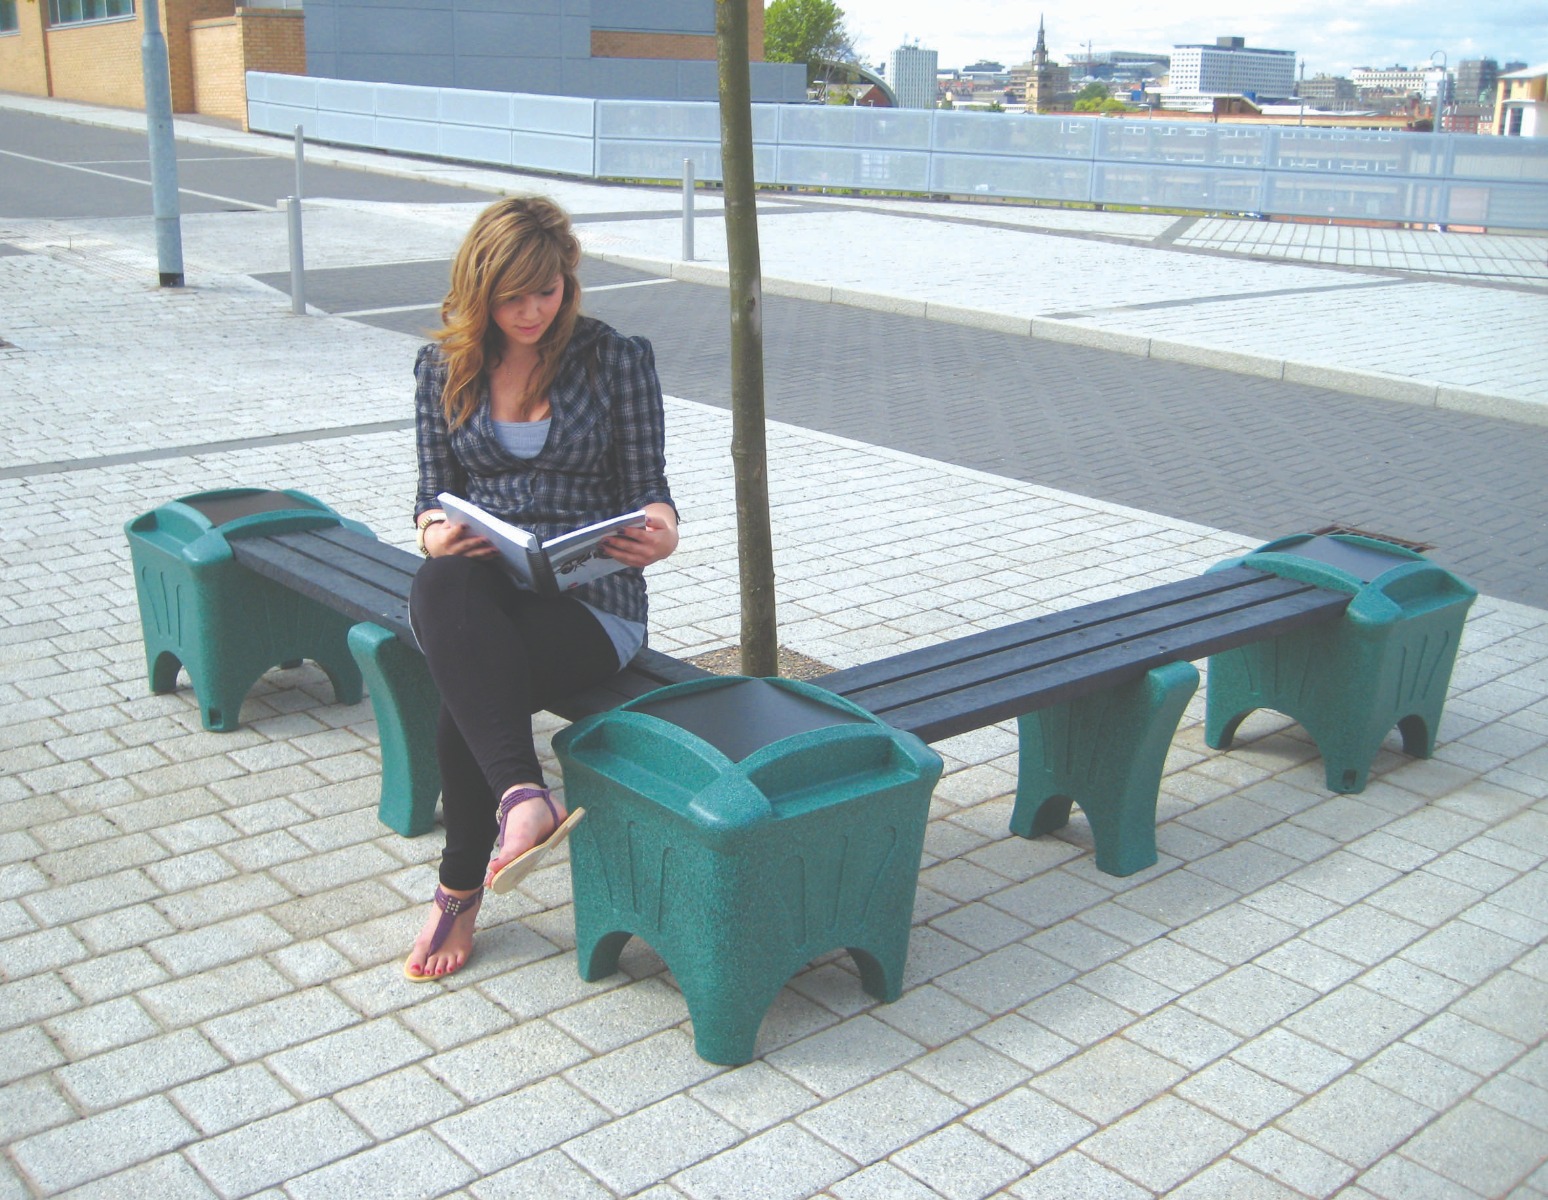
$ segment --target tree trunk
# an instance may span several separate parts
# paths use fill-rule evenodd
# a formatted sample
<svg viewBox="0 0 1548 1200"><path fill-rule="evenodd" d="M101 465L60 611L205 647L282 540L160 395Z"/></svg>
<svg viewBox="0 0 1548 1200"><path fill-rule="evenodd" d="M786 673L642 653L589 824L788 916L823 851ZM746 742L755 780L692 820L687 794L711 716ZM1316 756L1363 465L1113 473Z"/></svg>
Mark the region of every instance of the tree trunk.
<svg viewBox="0 0 1548 1200"><path fill-rule="evenodd" d="M746 676L777 675L777 634L767 475L762 337L761 269L755 200L748 37L747 0L716 0L716 28L723 176L731 310L732 448L738 527L738 552L741 592L741 668Z"/></svg>

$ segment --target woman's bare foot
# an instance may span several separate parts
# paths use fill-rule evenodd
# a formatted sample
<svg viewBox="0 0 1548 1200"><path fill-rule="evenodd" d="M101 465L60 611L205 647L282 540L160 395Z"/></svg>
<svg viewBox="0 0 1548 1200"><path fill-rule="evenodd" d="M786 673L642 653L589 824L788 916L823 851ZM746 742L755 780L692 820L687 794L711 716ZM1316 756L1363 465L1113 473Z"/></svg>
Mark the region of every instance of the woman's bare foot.
<svg viewBox="0 0 1548 1200"><path fill-rule="evenodd" d="M404 966L405 977L417 982L449 975L464 965L470 955L477 912L481 902L483 888L461 891L437 887L431 914L415 940Z"/></svg>
<svg viewBox="0 0 1548 1200"><path fill-rule="evenodd" d="M549 837L568 815L564 804L538 785L528 783L515 785L502 796L502 804L524 790L531 794L525 799L520 799L508 809L504 825L504 835L486 874L486 887L495 875L517 857Z"/></svg>

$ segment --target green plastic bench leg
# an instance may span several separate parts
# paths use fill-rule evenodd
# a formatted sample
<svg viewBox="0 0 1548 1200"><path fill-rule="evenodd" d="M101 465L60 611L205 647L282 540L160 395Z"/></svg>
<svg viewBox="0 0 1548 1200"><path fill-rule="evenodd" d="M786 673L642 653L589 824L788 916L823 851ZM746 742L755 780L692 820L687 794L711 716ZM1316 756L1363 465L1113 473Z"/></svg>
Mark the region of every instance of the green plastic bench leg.
<svg viewBox="0 0 1548 1200"><path fill-rule="evenodd" d="M422 656L386 629L371 623L358 623L348 631L348 647L366 681L377 723L382 757L382 784L378 818L393 831L412 838L431 830L441 783L434 735L441 699Z"/></svg>
<svg viewBox="0 0 1548 1200"><path fill-rule="evenodd" d="M1080 805L1092 828L1097 868L1114 876L1127 876L1156 863L1155 810L1165 760L1182 713L1198 686L1199 672L1189 663L1172 663L1151 670L1142 680L1023 716L1020 720L1020 779L1010 824L1011 832L1031 838L1066 826L1073 802Z"/></svg>
<svg viewBox="0 0 1548 1200"><path fill-rule="evenodd" d="M255 683L271 668L310 657L326 672L339 704L355 704L362 696L362 679L345 641L351 621L326 607L250 573L230 561L180 561L155 549L131 544L150 689L159 694L175 691L179 668L186 668L207 730L224 732L239 728L241 704Z"/></svg>
<svg viewBox="0 0 1548 1200"><path fill-rule="evenodd" d="M1211 657L1206 707L1206 743L1214 748L1229 748L1242 721L1259 707L1289 715L1306 729L1323 757L1327 788L1337 793L1359 793L1367 785L1370 769L1389 731L1398 728L1405 752L1418 759L1431 757L1465 615L1465 604L1422 620L1391 624L1374 631L1348 622L1305 630Z"/></svg>

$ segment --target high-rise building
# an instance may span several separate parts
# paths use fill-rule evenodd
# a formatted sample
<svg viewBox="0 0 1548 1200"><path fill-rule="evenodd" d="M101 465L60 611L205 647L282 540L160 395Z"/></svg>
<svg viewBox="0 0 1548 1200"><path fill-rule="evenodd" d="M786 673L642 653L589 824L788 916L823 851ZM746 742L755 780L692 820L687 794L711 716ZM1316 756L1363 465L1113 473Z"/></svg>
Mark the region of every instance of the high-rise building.
<svg viewBox="0 0 1548 1200"><path fill-rule="evenodd" d="M1463 60L1457 66L1453 98L1459 104L1474 104L1487 100L1491 105L1495 95L1499 68L1496 60L1486 58Z"/></svg>
<svg viewBox="0 0 1548 1200"><path fill-rule="evenodd" d="M1407 94L1433 92L1433 75L1429 68L1409 68L1395 65L1390 67L1377 69L1362 67L1351 70L1350 79L1359 92Z"/></svg>
<svg viewBox="0 0 1548 1200"><path fill-rule="evenodd" d="M934 108L937 90L938 51L922 49L917 45L900 46L891 53L887 73L888 80L897 98L898 108Z"/></svg>
<svg viewBox="0 0 1548 1200"><path fill-rule="evenodd" d="M1355 86L1349 78L1320 74L1311 79L1300 80L1296 94L1309 105L1328 111L1347 111L1356 108L1357 98Z"/></svg>
<svg viewBox="0 0 1548 1200"><path fill-rule="evenodd" d="M1219 37L1214 45L1176 45L1171 55L1169 84L1163 95L1164 102L1174 97L1181 102L1208 96L1250 94L1264 98L1290 97L1294 91L1296 58L1295 51L1247 48L1242 37Z"/></svg>

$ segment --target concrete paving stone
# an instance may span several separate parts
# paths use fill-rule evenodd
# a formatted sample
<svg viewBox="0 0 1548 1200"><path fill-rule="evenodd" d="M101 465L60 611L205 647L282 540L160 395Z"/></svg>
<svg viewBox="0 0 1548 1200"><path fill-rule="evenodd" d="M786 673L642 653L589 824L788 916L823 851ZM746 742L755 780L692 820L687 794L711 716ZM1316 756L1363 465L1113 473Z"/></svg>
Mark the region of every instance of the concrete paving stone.
<svg viewBox="0 0 1548 1200"><path fill-rule="evenodd" d="M286 798L281 797L270 800L256 802L228 809L223 814L226 820L244 833L254 835L288 828L305 820L306 816L303 810Z"/></svg>
<svg viewBox="0 0 1548 1200"><path fill-rule="evenodd" d="M990 1013L1001 1014L1022 1006L1073 978L1076 971L1060 962L1018 943L988 953L940 976L936 981L940 987L970 1004Z"/></svg>
<svg viewBox="0 0 1548 1200"><path fill-rule="evenodd" d="M287 1182L285 1192L299 1200L343 1195L380 1197L385 1200L438 1196L478 1179L478 1173L429 1132L421 1131L373 1147Z"/></svg>
<svg viewBox="0 0 1548 1200"><path fill-rule="evenodd" d="M1234 907L1206 915L1174 931L1171 937L1176 941L1233 966L1241 965L1294 936L1297 931L1296 926L1251 909Z"/></svg>
<svg viewBox="0 0 1548 1200"><path fill-rule="evenodd" d="M1183 996L1178 1003L1189 1010L1246 1037L1262 1033L1313 1001L1316 995L1312 990L1253 964L1246 964Z"/></svg>
<svg viewBox="0 0 1548 1200"><path fill-rule="evenodd" d="M696 1056L691 1034L681 1029L671 1029L630 1044L602 1056L585 1060L565 1072L565 1079L614 1113L630 1113L687 1089L715 1074L719 1069Z"/></svg>
<svg viewBox="0 0 1548 1200"><path fill-rule="evenodd" d="M987 904L974 902L965 904L933 920L932 924L943 933L980 951L992 950L1027 937L1034 932L1033 927L1023 921ZM930 886L952 895L949 889L942 888L939 882Z"/></svg>
<svg viewBox="0 0 1548 1200"><path fill-rule="evenodd" d="M244 1196L275 1186L371 1146L371 1138L331 1101L318 1100L236 1128L229 1132L195 1143L185 1152L203 1177L223 1196Z"/></svg>
<svg viewBox="0 0 1548 1200"><path fill-rule="evenodd" d="M1537 947L1513 965L1516 969L1539 976L1527 965L1533 960L1548 937L1548 923L1485 901L1469 909L1459 916L1461 920L1517 940L1526 946Z"/></svg>
<svg viewBox="0 0 1548 1200"><path fill-rule="evenodd" d="M295 984L304 988L336 979L351 972L354 966L323 940L318 939L306 942L292 943L273 952L268 956L269 962Z"/></svg>
<svg viewBox="0 0 1548 1200"><path fill-rule="evenodd" d="M1540 1131L1548 1131L1548 1089L1541 1088L1513 1075L1507 1074L1492 1078L1475 1092L1476 1099Z"/></svg>
<svg viewBox="0 0 1548 1200"><path fill-rule="evenodd" d="M612 1200L613 1193L604 1187L561 1151L553 1150L531 1157L504 1170L481 1178L471 1186L468 1193L482 1200L530 1200L540 1197L544 1200ZM682 1194L669 1185L663 1184L638 1195L658 1196L660 1200L680 1200Z"/></svg>
<svg viewBox="0 0 1548 1200"><path fill-rule="evenodd" d="M846 1018L879 1006L876 1001L864 993L850 959L840 959L807 966L789 979L786 986L841 1017Z"/></svg>
<svg viewBox="0 0 1548 1200"><path fill-rule="evenodd" d="M1034 1165L1044 1163L1060 1154L1097 1128L1093 1123L1030 1087L1020 1087L984 1105L977 1106L963 1118L964 1123Z"/></svg>
<svg viewBox="0 0 1548 1200"><path fill-rule="evenodd" d="M1207 1168L1167 1194L1176 1200L1298 1200L1299 1194L1233 1159L1226 1159Z"/></svg>
<svg viewBox="0 0 1548 1200"><path fill-rule="evenodd" d="M175 1028L194 1024L274 999L292 990L288 982L263 960L245 960L187 977L139 988L136 998L164 1025ZM166 979L165 972L156 966L161 978Z"/></svg>
<svg viewBox="0 0 1548 1200"><path fill-rule="evenodd" d="M334 1099L354 1120L380 1140L393 1138L461 1111L466 1107L464 1102L426 1072L421 1063L397 1071L374 1077L359 1085L335 1094Z"/></svg>
<svg viewBox="0 0 1548 1200"><path fill-rule="evenodd" d="M1351 905L1395 879L1399 872L1346 851L1335 851L1304 867L1287 878L1285 882L1342 906Z"/></svg>
<svg viewBox="0 0 1548 1200"><path fill-rule="evenodd" d="M1237 894L1188 870L1182 870L1169 873L1124 893L1117 898L1117 902L1157 921L1175 928L1215 910L1238 898Z"/></svg>
<svg viewBox="0 0 1548 1200"><path fill-rule="evenodd" d="M1329 992L1356 976L1360 969L1359 964L1313 944L1304 938L1298 937L1275 948L1257 958L1255 964L1320 992Z"/></svg>
<svg viewBox="0 0 1548 1200"><path fill-rule="evenodd" d="M1408 1139L1434 1117L1433 1110L1383 1088L1357 1072L1343 1075L1279 1119L1279 1128L1354 1166L1366 1168Z"/></svg>
<svg viewBox="0 0 1548 1200"><path fill-rule="evenodd" d="M1337 1052L1358 1060L1365 1059L1424 1021L1426 1013L1377 994L1355 983L1341 987L1288 1017L1283 1024L1288 1031L1313 1039Z"/></svg>
<svg viewBox="0 0 1548 1200"><path fill-rule="evenodd" d="M274 1054L267 1059L267 1065L285 1084L306 1099L320 1098L429 1056L432 1049L392 1018L381 1018L334 1032Z"/></svg>
<svg viewBox="0 0 1548 1200"><path fill-rule="evenodd" d="M313 851L329 851L380 838L383 830L374 808L364 808L349 811L293 826L290 831Z"/></svg>
<svg viewBox="0 0 1548 1200"><path fill-rule="evenodd" d="M535 1019L429 1058L422 1064L427 1071L469 1102L480 1103L512 1090L542 1081L590 1057L589 1051L544 1019Z"/></svg>
<svg viewBox="0 0 1548 1200"><path fill-rule="evenodd" d="M889 1004L878 1005L869 1011L871 1015L927 1048L938 1048L987 1023L990 1019L987 1014L932 985L928 984L906 992L900 999Z"/></svg>
<svg viewBox="0 0 1548 1200"><path fill-rule="evenodd" d="M377 880L363 880L325 892L292 899L290 893L272 884L278 895L267 907L267 914L293 937L315 939L340 929L356 926L383 916L402 913L404 907L401 895Z"/></svg>
<svg viewBox="0 0 1548 1200"><path fill-rule="evenodd" d="M12 983L0 984L0 1031L22 1027L79 1007L80 1001L55 974L47 974L29 977Z"/></svg>
<svg viewBox="0 0 1548 1200"><path fill-rule="evenodd" d="M296 1105L299 1101L259 1063L229 1068L172 1089L167 1093L181 1111L206 1136L217 1135L275 1114Z"/></svg>
<svg viewBox="0 0 1548 1200"><path fill-rule="evenodd" d="M1439 1012L1465 991L1465 987L1455 981L1415 965L1400 957L1394 957L1379 964L1359 977L1360 985L1387 998L1427 1012Z"/></svg>
<svg viewBox="0 0 1548 1200"><path fill-rule="evenodd" d="M642 979L559 1011L550 1017L556 1025L595 1053L602 1054L681 1024L688 1015L681 992L662 979Z"/></svg>
<svg viewBox="0 0 1548 1200"><path fill-rule="evenodd" d="M0 1105L0 1144L10 1145L39 1132L60 1126L77 1119L78 1115L48 1077L40 1075L17 1082L6 1081L4 1085L4 1105Z"/></svg>
<svg viewBox="0 0 1548 1200"><path fill-rule="evenodd" d="M1252 892L1273 882L1294 871L1301 864L1298 860L1252 841L1227 846L1190 864L1191 871L1239 894Z"/></svg>
<svg viewBox="0 0 1548 1200"><path fill-rule="evenodd" d="M1354 1065L1351 1059L1283 1029L1274 1028L1233 1052L1231 1057L1262 1075L1306 1093L1316 1092L1346 1072Z"/></svg>
<svg viewBox="0 0 1548 1200"><path fill-rule="evenodd" d="M701 1104L749 1133L755 1133L781 1123L817 1104L819 1097L762 1062L756 1061L719 1073L690 1089L688 1094Z"/></svg>
<svg viewBox="0 0 1548 1200"><path fill-rule="evenodd" d="M1041 873L1023 883L993 892L988 903L1037 928L1048 928L1109 899L1110 889L1079 879L1062 869Z"/></svg>
<svg viewBox="0 0 1548 1200"><path fill-rule="evenodd" d="M1115 1003L1135 1014L1150 1013L1170 1003L1176 996L1176 992L1117 963L1109 963L1088 972L1081 977L1081 987Z"/></svg>
<svg viewBox="0 0 1548 1200"><path fill-rule="evenodd" d="M1348 843L1346 848L1352 852L1399 871L1413 871L1422 866L1435 861L1440 857L1435 850L1391 835L1382 828Z"/></svg>
<svg viewBox="0 0 1548 1200"><path fill-rule="evenodd" d="M1234 1146L1243 1136L1242 1131L1197 1107L1167 1094L1088 1137L1079 1145L1083 1153L1155 1191L1167 1191Z"/></svg>
<svg viewBox="0 0 1548 1200"><path fill-rule="evenodd" d="M1451 1008L1457 1015L1511 1038L1531 1045L1548 1037L1548 981L1533 978L1521 972L1512 970L1500 973L1455 1003Z"/></svg>
<svg viewBox="0 0 1548 1200"><path fill-rule="evenodd" d="M672 1181L679 1191L698 1200L706 1200L755 1195L773 1200L795 1200L814 1195L853 1172L853 1163L804 1131L791 1125L783 1125L740 1143L673 1176Z"/></svg>
<svg viewBox="0 0 1548 1200"><path fill-rule="evenodd" d="M1022 1007L1020 1014L1078 1045L1091 1045L1132 1023L1135 1013L1101 998L1077 984L1070 984L1059 988Z"/></svg>
<svg viewBox="0 0 1548 1200"><path fill-rule="evenodd" d="M1170 1090L1188 1073L1176 1064L1122 1038L1115 1038L1096 1045L1036 1077L1030 1085L1070 1109L1101 1126L1112 1123L1119 1116Z"/></svg>
<svg viewBox="0 0 1548 1200"><path fill-rule="evenodd" d="M55 1075L60 1084L80 1107L89 1112L115 1107L226 1068L228 1061L195 1030L185 1030L138 1042L60 1068Z"/></svg>
<svg viewBox="0 0 1548 1200"><path fill-rule="evenodd" d="M13 1158L25 1178L45 1194L61 1191L128 1168L157 1157L196 1139L197 1133L163 1096L152 1096L133 1104L93 1115L20 1141L12 1147Z"/></svg>
<svg viewBox="0 0 1548 1200"><path fill-rule="evenodd" d="M124 1045L156 1036L162 1029L133 998L123 997L73 1011L44 1023L44 1029L72 1061L83 1059Z"/></svg>
<svg viewBox="0 0 1548 1200"><path fill-rule="evenodd" d="M875 1162L964 1114L964 1106L904 1072L886 1073L800 1114L796 1123L863 1166Z"/></svg>
<svg viewBox="0 0 1548 1200"><path fill-rule="evenodd" d="M1027 1082L1031 1074L1028 1069L970 1038L963 1037L947 1044L909 1065L908 1070L932 1087L970 1106L976 1106Z"/></svg>
<svg viewBox="0 0 1548 1200"><path fill-rule="evenodd" d="M1079 1196L1086 1200L1145 1200L1153 1194L1094 1161L1077 1150L1072 1150L1035 1169L1009 1190L1023 1200L1063 1200L1067 1197Z"/></svg>
<svg viewBox="0 0 1548 1200"><path fill-rule="evenodd" d="M0 1035L0 1082L7 1083L59 1065L67 1061L60 1049L41 1027L29 1024Z"/></svg>
<svg viewBox="0 0 1548 1200"><path fill-rule="evenodd" d="M1293 1189L1299 1195L1332 1196L1357 1173L1352 1166L1277 1128L1269 1128L1258 1132L1233 1150L1232 1157Z"/></svg>
<svg viewBox="0 0 1548 1200"><path fill-rule="evenodd" d="M1492 1074L1508 1065L1521 1054L1522 1043L1467 1019L1453 1010L1438 1015L1407 1035L1406 1041L1447 1061L1471 1071Z"/></svg>
<svg viewBox="0 0 1548 1200"><path fill-rule="evenodd" d="M1523 948L1518 941L1466 922L1451 922L1405 948L1400 954L1404 960L1471 986L1482 984L1520 957Z"/></svg>
<svg viewBox="0 0 1548 1200"><path fill-rule="evenodd" d="M856 1172L831 1186L828 1193L840 1200L934 1200L939 1194L907 1174L890 1162L880 1162Z"/></svg>
<svg viewBox="0 0 1548 1200"><path fill-rule="evenodd" d="M1300 1094L1242 1066L1232 1059L1223 1059L1184 1079L1174 1090L1175 1094L1247 1129L1261 1128L1300 1100Z"/></svg>
<svg viewBox="0 0 1548 1200"><path fill-rule="evenodd" d="M1511 1065L1508 1070L1512 1075L1526 1080L1541 1088L1548 1088L1548 1047L1538 1046Z"/></svg>
<svg viewBox="0 0 1548 1200"><path fill-rule="evenodd" d="M1475 888L1487 894L1510 883L1517 873L1466 851L1471 842L1460 848L1439 856L1430 863L1428 869L1431 873L1448 880Z"/></svg>
<svg viewBox="0 0 1548 1200"><path fill-rule="evenodd" d="M925 1053L924 1046L871 1016L862 1014L766 1055L765 1062L822 1097L832 1097L848 1091L870 1078L916 1059Z"/></svg>
<svg viewBox="0 0 1548 1200"><path fill-rule="evenodd" d="M279 948L291 941L291 937L265 913L256 913L211 924L195 930L173 934L151 941L146 948L164 966L176 976L186 976Z"/></svg>
<svg viewBox="0 0 1548 1200"><path fill-rule="evenodd" d="M534 937L524 950L524 956L536 959L506 970L478 985L483 993L522 1020L544 1015L623 985L629 981L620 973L592 983L581 980L571 957L558 954L553 946ZM545 954L539 954L540 947L548 947Z"/></svg>
<svg viewBox="0 0 1548 1200"><path fill-rule="evenodd" d="M279 864L293 861L306 855L307 849L285 830L277 830L272 832L229 843L222 847L222 854L240 870L252 872Z"/></svg>
<svg viewBox="0 0 1548 1200"><path fill-rule="evenodd" d="M114 1200L118 1197L134 1195L151 1195L168 1200L218 1200L216 1195L181 1154L168 1154L145 1163L83 1185L64 1194L67 1200Z"/></svg>
<svg viewBox="0 0 1548 1200"><path fill-rule="evenodd" d="M304 859L271 867L269 873L294 892L305 895L330 891L344 884L369 879L396 868L400 864L373 844L365 843L326 853L316 853Z"/></svg>
<svg viewBox="0 0 1548 1200"><path fill-rule="evenodd" d="M283 994L275 999L205 1021L202 1028L213 1044L236 1063L250 1061L343 1029L360 1021L360 1016L325 988L313 988L303 992Z"/></svg>
<svg viewBox="0 0 1548 1200"><path fill-rule="evenodd" d="M1029 948L1057 959L1081 971L1089 971L1120 956L1131 948L1130 942L1103 932L1082 919L1069 919L1022 939ZM979 948L990 949L995 947L985 946Z"/></svg>
<svg viewBox="0 0 1548 1200"><path fill-rule="evenodd" d="M86 949L68 929L57 928L31 932L0 943L0 977L11 980L50 971L81 961L88 955Z"/></svg>
<svg viewBox="0 0 1548 1200"><path fill-rule="evenodd" d="M48 887L48 879L30 863L18 863L0 867L0 895L8 900L27 895L41 892Z"/></svg>
<svg viewBox="0 0 1548 1200"><path fill-rule="evenodd" d="M565 1152L615 1192L629 1194L744 1141L740 1130L681 1094L612 1121L575 1138L565 1145Z"/></svg>
<svg viewBox="0 0 1548 1200"><path fill-rule="evenodd" d="M1028 1164L959 1123L955 1123L895 1153L891 1160L939 1194L954 1200L980 1200L1026 1174Z"/></svg>
<svg viewBox="0 0 1548 1200"><path fill-rule="evenodd" d="M153 905L178 928L183 930L196 929L282 904L292 898L292 893L267 876L261 874L239 876L162 897ZM224 870L227 876L233 874L228 865Z"/></svg>
<svg viewBox="0 0 1548 1200"><path fill-rule="evenodd" d="M236 830L220 817L215 815L204 815L169 824L160 825L152 830L152 836L171 852L182 857L193 857L193 851L222 844L240 836ZM180 885L167 883L158 878L164 887L173 890ZM215 856L202 856L198 861L202 865ZM209 880L198 880L201 884Z"/></svg>
<svg viewBox="0 0 1548 1200"><path fill-rule="evenodd" d="M1403 1147L1403 1156L1443 1176L1487 1195L1503 1195L1542 1166L1541 1134L1512 1117L1477 1101L1468 1100L1440 1116Z"/></svg>
<svg viewBox="0 0 1548 1200"><path fill-rule="evenodd" d="M453 992L443 992L415 1006L399 1011L398 1019L438 1053L508 1028L512 1025L510 1015L475 990L465 989Z"/></svg>
<svg viewBox="0 0 1548 1200"><path fill-rule="evenodd" d="M1190 991L1211 980L1225 974L1227 969L1220 961L1185 946L1169 937L1152 940L1119 960L1121 965L1178 992Z"/></svg>
<svg viewBox="0 0 1548 1200"><path fill-rule="evenodd" d="M1421 870L1405 876L1370 896L1366 903L1425 925L1434 927L1456 915L1483 897L1481 891L1444 878L1428 870Z"/></svg>
<svg viewBox="0 0 1548 1200"><path fill-rule="evenodd" d="M1417 1164L1399 1154L1390 1154L1359 1176L1362 1192L1380 1197L1384 1200L1475 1200L1480 1194L1472 1189L1464 1187Z"/></svg>
<svg viewBox="0 0 1548 1200"><path fill-rule="evenodd" d="M175 847L169 846L176 856L168 860L148 864L143 870L166 893L186 892L229 878L237 873L230 863L212 850L194 850L188 853L180 852ZM161 831L155 831L159 839Z"/></svg>

